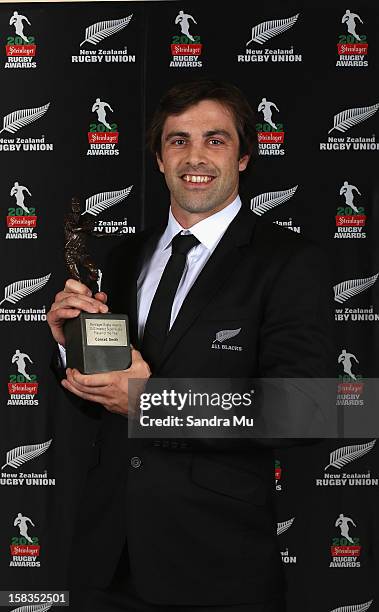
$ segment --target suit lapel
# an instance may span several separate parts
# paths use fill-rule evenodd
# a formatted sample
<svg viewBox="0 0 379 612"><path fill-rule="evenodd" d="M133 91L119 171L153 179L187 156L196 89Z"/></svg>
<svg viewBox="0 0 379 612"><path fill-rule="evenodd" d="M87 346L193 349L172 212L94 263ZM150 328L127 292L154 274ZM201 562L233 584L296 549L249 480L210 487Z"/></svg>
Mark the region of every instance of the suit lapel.
<svg viewBox="0 0 379 612"><path fill-rule="evenodd" d="M133 270L133 273L130 275L128 284L126 288L126 303L128 308L128 312L131 340L133 345L137 348L139 347L138 330L137 295L137 289L138 279L142 269L145 259L149 257L153 252L160 237L164 230L164 226L160 226L152 230L147 230L141 233L139 243L135 246L126 263L126 269Z"/></svg>
<svg viewBox="0 0 379 612"><path fill-rule="evenodd" d="M248 211L241 209L226 231L224 235L188 293L169 333L163 349L161 358L157 366L158 370L174 349L181 338L188 330L202 311L239 263L244 254L242 247L250 242L252 232L255 225L255 216Z"/></svg>

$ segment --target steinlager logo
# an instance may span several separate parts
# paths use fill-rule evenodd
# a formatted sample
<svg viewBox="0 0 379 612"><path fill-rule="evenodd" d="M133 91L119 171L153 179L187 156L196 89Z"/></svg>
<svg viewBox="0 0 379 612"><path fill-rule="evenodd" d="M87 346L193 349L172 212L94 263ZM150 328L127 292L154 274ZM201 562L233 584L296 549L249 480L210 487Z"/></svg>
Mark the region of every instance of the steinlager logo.
<svg viewBox="0 0 379 612"><path fill-rule="evenodd" d="M360 561L356 560L360 557L361 551L360 537L356 537L352 538L350 534L350 528L352 527L356 528L356 524L352 518L340 513L335 523L335 527L339 527L341 531L341 537L336 537L332 538L330 550L332 559L329 564L329 567L360 567Z"/></svg>
<svg viewBox="0 0 379 612"><path fill-rule="evenodd" d="M180 29L180 34L176 34L172 36L170 47L171 55L170 68L202 68L202 61L198 59L202 55L203 47L200 35L194 35L188 30L198 23L193 16L184 12L183 10L179 10L174 22Z"/></svg>
<svg viewBox="0 0 379 612"><path fill-rule="evenodd" d="M87 135L88 139L89 147L87 151L87 156L92 155L118 155L119 151L117 145L119 141L119 135L117 123L110 123L107 114L109 111L113 113L113 109L108 102L104 101L97 97L91 109L97 116L97 121L90 124Z"/></svg>
<svg viewBox="0 0 379 612"><path fill-rule="evenodd" d="M337 49L337 54L338 58L336 62L336 67L368 67L368 61L367 57L368 53L368 46L367 35L356 32L357 23L363 24L361 17L347 9L340 22L345 25L347 29L347 32L338 36Z"/></svg>
<svg viewBox="0 0 379 612"><path fill-rule="evenodd" d="M36 527L31 518L24 516L19 512L15 518L13 524L14 527L18 527L19 531L19 536L11 538L10 548L11 560L9 564L10 567L39 567L41 561L37 560L40 554L40 546L38 537L31 537L28 532L31 527L35 528Z"/></svg>
<svg viewBox="0 0 379 612"><path fill-rule="evenodd" d="M263 114L263 123L257 123L256 125L259 153L259 155L284 155L285 153L283 146L285 134L283 123L277 123L273 118L273 111L279 112L279 109L273 101L269 101L264 96L258 106L257 110Z"/></svg>
<svg viewBox="0 0 379 612"><path fill-rule="evenodd" d="M21 405L38 405L38 399L37 397L39 384L36 374L30 374L26 371L33 362L28 354L16 349L16 350L11 359L11 363L16 365L17 369L17 374L13 373L9 375L8 384L8 391L9 397L7 403L8 406Z"/></svg>
<svg viewBox="0 0 379 612"><path fill-rule="evenodd" d="M21 185L16 180L9 194L15 198L15 206L8 207L6 222L7 228L6 239L37 239L37 234L36 229L37 223L36 207L25 204L25 194L31 197L32 195L27 186Z"/></svg>
<svg viewBox="0 0 379 612"><path fill-rule="evenodd" d="M357 206L354 200L356 195L362 195L358 188L345 180L338 193L345 198L345 206L338 206L336 212L336 218L335 216L337 230L334 235L334 238L362 238L366 238L366 233L361 230L366 225L366 219L365 208L362 206Z"/></svg>
<svg viewBox="0 0 379 612"><path fill-rule="evenodd" d="M280 482L282 477L282 469L280 460L275 460L274 468L275 472L274 471L275 479L275 485L276 491L280 491L282 490L282 486Z"/></svg>
<svg viewBox="0 0 379 612"><path fill-rule="evenodd" d="M32 26L27 16L21 14L14 10L8 25L15 27L15 33L11 36L7 36L5 48L7 58L4 67L10 69L17 68L36 68L36 63L35 58L37 49L35 37L29 34L27 36L24 31L25 25Z"/></svg>

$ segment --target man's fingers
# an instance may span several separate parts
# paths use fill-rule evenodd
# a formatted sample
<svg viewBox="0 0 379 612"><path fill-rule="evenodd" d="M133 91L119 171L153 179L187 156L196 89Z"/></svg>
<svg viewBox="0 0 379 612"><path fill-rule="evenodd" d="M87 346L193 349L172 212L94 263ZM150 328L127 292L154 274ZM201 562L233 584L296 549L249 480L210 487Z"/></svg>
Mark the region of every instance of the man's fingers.
<svg viewBox="0 0 379 612"><path fill-rule="evenodd" d="M104 303L104 304L106 303L108 298L106 293L104 292L99 292L94 295L94 297L95 299L100 301Z"/></svg>
<svg viewBox="0 0 379 612"><path fill-rule="evenodd" d="M97 312L106 313L108 309L107 305L93 298L86 296L80 296L76 294L67 294L62 300L54 302L51 307L52 311L65 308L76 308L83 311L91 313L99 313Z"/></svg>
<svg viewBox="0 0 379 612"><path fill-rule="evenodd" d="M47 319L49 323L56 325L61 321L64 321L65 319L69 319L77 317L81 311L80 309L70 308L64 308L60 309L52 310L47 314Z"/></svg>
<svg viewBox="0 0 379 612"><path fill-rule="evenodd" d="M92 293L90 289L84 284L76 280L72 279L67 279L66 283L65 284L65 291L71 293L77 293L82 295L86 295L90 297L92 296Z"/></svg>
<svg viewBox="0 0 379 612"><path fill-rule="evenodd" d="M97 393L91 393L87 391L83 391L78 388L77 385L72 384L68 379L64 379L60 382L64 388L73 393L82 399L98 403L105 404L110 399L105 396L101 395Z"/></svg>
<svg viewBox="0 0 379 612"><path fill-rule="evenodd" d="M81 374L77 369L73 369L67 368L66 372L68 381L69 379L75 384L81 385L86 390L98 388L104 388L114 383L114 373L107 372L103 373L93 374Z"/></svg>

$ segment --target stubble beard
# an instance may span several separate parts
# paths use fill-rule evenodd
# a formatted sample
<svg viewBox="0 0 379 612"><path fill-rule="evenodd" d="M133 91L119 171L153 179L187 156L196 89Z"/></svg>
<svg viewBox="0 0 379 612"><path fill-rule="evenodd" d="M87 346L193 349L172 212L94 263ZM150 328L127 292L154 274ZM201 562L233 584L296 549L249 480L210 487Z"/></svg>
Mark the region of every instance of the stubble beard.
<svg viewBox="0 0 379 612"><path fill-rule="evenodd" d="M184 192L185 191L173 185L171 191L174 200L181 209L189 213L207 213L220 208L228 196L224 193L222 189L211 190L211 189L203 193L193 193L189 194Z"/></svg>

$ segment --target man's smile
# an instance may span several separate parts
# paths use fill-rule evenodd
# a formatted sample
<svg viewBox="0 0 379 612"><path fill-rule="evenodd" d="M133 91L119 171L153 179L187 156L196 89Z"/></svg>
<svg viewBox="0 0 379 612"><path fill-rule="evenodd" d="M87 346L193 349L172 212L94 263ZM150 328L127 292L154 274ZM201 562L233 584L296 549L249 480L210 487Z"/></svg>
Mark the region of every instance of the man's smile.
<svg viewBox="0 0 379 612"><path fill-rule="evenodd" d="M210 175L189 174L185 174L180 177L187 183L206 184L212 182L215 177Z"/></svg>

